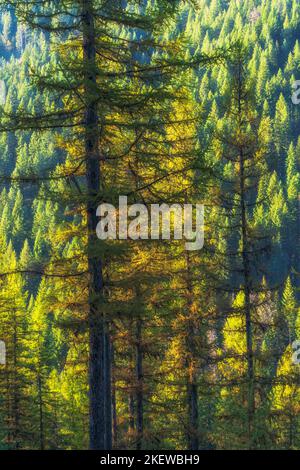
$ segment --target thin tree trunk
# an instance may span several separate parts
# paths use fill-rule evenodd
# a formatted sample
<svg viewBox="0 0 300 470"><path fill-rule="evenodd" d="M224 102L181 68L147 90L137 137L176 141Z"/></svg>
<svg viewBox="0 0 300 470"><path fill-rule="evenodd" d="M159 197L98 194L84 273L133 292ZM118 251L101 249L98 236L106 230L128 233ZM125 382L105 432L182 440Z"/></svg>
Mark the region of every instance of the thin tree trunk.
<svg viewBox="0 0 300 470"><path fill-rule="evenodd" d="M251 299L250 295L251 291L250 280L250 264L248 254L248 245L247 228L246 211L244 197L244 191L243 158L242 151L240 160L241 166L241 199L242 221L242 252L243 264L244 282L245 304L246 328L247 365L248 373L248 424L249 444L251 448L253 428L253 424L255 409L254 382L254 371L253 348L253 335L252 330L251 307Z"/></svg>
<svg viewBox="0 0 300 470"><path fill-rule="evenodd" d="M136 449L141 451L143 442L143 360L142 337L142 322L140 318L138 318L136 326L136 367L137 389L136 393L137 421L137 442Z"/></svg>
<svg viewBox="0 0 300 470"><path fill-rule="evenodd" d="M187 303L188 309L187 330L187 345L188 361L187 365L188 369L187 394L188 414L188 446L189 450L198 450L199 448L198 425L199 427L198 392L196 362L195 333L195 325L192 316L192 300L193 294L191 280L192 275L191 272L191 262L189 252L186 251L187 286Z"/></svg>
<svg viewBox="0 0 300 470"><path fill-rule="evenodd" d="M134 414L135 405L134 407L134 398L132 390L130 390L128 406L129 406L129 429L130 431L134 431L135 427Z"/></svg>
<svg viewBox="0 0 300 470"><path fill-rule="evenodd" d="M43 409L42 390L42 385L40 373L38 375L38 391L39 411L39 422L40 446L40 450L44 450L45 449L44 428L44 418Z"/></svg>
<svg viewBox="0 0 300 470"><path fill-rule="evenodd" d="M19 438L20 426L19 419L20 421L19 408L19 388L17 370L17 340L18 342L17 333L17 325L16 314L14 311L14 322L13 345L13 378L14 376L13 385L13 404L12 408L13 420L13 437L15 449L19 449L20 445Z"/></svg>
<svg viewBox="0 0 300 470"><path fill-rule="evenodd" d="M248 381L248 431L249 447L252 448L253 425L255 410L254 374L253 345L253 338L251 312L251 278L249 252L248 232L247 213L246 201L245 174L245 159L243 151L243 148L240 148L239 160L240 168L240 207L241 211L242 245L242 256L244 292L245 298L246 337L247 359ZM242 116L242 65L239 63L239 84L238 97L239 117ZM243 126L240 121L240 126Z"/></svg>
<svg viewBox="0 0 300 470"><path fill-rule="evenodd" d="M113 440L113 448L117 448L118 438L117 418L116 399L116 388L115 367L115 362L114 345L112 341L111 346L111 352L112 374L112 418Z"/></svg>
<svg viewBox="0 0 300 470"><path fill-rule="evenodd" d="M111 345L110 336L108 332L105 337L106 361L106 377L105 386L106 390L105 399L106 399L105 406L106 430L106 449L108 450L112 449L112 400L111 377Z"/></svg>

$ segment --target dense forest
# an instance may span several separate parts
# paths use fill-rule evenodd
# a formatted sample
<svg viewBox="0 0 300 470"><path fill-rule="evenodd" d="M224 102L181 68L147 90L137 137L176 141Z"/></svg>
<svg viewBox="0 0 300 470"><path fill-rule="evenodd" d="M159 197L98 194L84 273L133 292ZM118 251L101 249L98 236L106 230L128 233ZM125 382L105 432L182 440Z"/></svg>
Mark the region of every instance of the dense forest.
<svg viewBox="0 0 300 470"><path fill-rule="evenodd" d="M292 98L295 83L300 77L300 5L298 0L253 0L137 1L73 0L1 1L0 23L0 339L6 346L6 365L0 365L0 449L22 449L166 449L214 450L225 449L300 449L300 368L295 345L300 336L300 209L300 106ZM127 196L129 204L204 204L204 249L188 251L183 240L114 240L97 238L97 208L102 202L117 205L120 196Z"/></svg>

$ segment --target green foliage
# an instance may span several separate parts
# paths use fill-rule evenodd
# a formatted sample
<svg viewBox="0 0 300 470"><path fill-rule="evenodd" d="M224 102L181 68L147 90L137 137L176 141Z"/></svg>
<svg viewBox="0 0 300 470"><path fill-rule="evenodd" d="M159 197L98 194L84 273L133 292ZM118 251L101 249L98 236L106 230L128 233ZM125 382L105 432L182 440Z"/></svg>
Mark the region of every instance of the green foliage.
<svg viewBox="0 0 300 470"><path fill-rule="evenodd" d="M109 333L114 347L113 378L116 448L135 448L139 437L136 418L139 392L143 391L144 432L141 440L144 448L173 449L189 448L192 436L197 435L199 448L244 449L250 446L247 437L247 386L245 300L239 273L241 244L239 225L236 143L242 141L236 121L232 69L232 48L228 53L229 60L209 67L194 67L181 79L175 59L190 61L201 55L243 40L251 103L244 115L243 142L254 159L253 166L258 172L251 194L247 217L252 249L271 234L272 250L251 264L251 294L256 383L255 391L256 409L252 446L263 449L300 449L298 367L291 363L291 342L300 336L299 289L300 260L299 205L300 110L291 103L291 85L298 77L300 62L300 17L298 0L233 1L197 0L197 10L189 2L150 2L140 28L136 26L144 2L128 2L127 14L108 25L109 36L99 32L98 45L105 54L99 54L97 99L102 132L99 138L101 157L105 157L102 200L114 203L120 194L131 194L132 201L182 201L187 194L194 201L207 203L206 250L186 261L180 244L134 247L111 242L88 248L104 258L105 295L97 300L111 322ZM11 12L4 11L0 20L0 102L7 116L16 112L41 115L40 125L55 126L54 115L65 106L67 129L42 132L26 129L0 133L0 253L0 318L0 339L7 343L7 368L0 367L0 448L73 449L88 448L88 366L86 233L83 129L79 125L72 133L73 118L80 119L84 79L80 51L67 49L53 31L46 33L26 25ZM167 55L173 66L154 85L152 74L125 76L126 67L155 63L157 67ZM197 389L198 425L191 425L190 403L192 386ZM162 32L159 16L172 13L176 3L177 16L166 22ZM142 348L143 378L137 376L137 351ZM61 18L56 17L48 28L54 31ZM137 323L142 320L142 338L137 335ZM153 37L165 47L149 46ZM146 33L150 23L155 25L152 34ZM31 80L35 70L42 76Z"/></svg>

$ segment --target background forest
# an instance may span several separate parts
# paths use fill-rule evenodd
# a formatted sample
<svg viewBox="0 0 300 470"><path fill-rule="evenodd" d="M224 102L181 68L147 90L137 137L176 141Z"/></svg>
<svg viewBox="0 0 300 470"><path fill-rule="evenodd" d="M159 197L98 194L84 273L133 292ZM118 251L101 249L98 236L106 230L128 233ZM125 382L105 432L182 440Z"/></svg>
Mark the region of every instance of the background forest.
<svg viewBox="0 0 300 470"><path fill-rule="evenodd" d="M23 0L2 3L0 22L0 181L0 339L6 342L7 364L0 366L0 449L300 449L300 368L293 361L293 342L300 338L300 227L299 223L300 161L300 105L292 104L293 83L300 78L300 5L298 0L198 0L194 2L167 2L121 2L87 1L45 2L49 16L38 17L38 6L30 16ZM102 201L116 203L120 195L128 195L129 202L158 203L205 203L205 245L202 251L188 252L181 241L99 241L93 234L95 207ZM96 54L88 47L94 31ZM95 18L93 30L89 15Z"/></svg>

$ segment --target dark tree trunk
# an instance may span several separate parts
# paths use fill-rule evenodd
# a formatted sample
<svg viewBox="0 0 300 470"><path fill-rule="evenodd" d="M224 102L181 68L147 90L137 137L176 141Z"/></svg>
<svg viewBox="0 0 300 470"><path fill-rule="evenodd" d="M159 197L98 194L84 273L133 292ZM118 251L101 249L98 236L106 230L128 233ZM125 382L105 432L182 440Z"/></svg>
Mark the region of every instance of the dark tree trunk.
<svg viewBox="0 0 300 470"><path fill-rule="evenodd" d="M245 301L246 336L247 360L248 382L248 429L249 447L252 447L253 425L255 410L254 372L253 347L253 337L251 311L251 272L249 255L250 251L248 228L246 190L245 158L243 148L240 148L239 157L240 177L240 199L241 221L241 230L243 278ZM240 62L238 72L238 103L239 119L242 120L242 96L243 92L242 87L242 65ZM242 128L242 121L238 123Z"/></svg>
<svg viewBox="0 0 300 470"><path fill-rule="evenodd" d="M198 429L199 425L198 420L199 416L198 405L198 396L197 373L196 362L197 364L197 356L195 340L196 332L196 325L193 317L192 306L193 293L192 284L192 278L190 254L187 250L186 255L186 263L187 277L186 282L188 315L187 322L187 337L186 341L187 347L187 366L188 370L187 393L188 415L188 446L189 450L199 450L199 442Z"/></svg>
<svg viewBox="0 0 300 470"><path fill-rule="evenodd" d="M105 399L106 399L105 406L106 430L106 449L108 450L112 449L112 400L111 377L111 345L110 336L108 332L105 337L106 361L105 359L106 365L106 377L105 386L106 390Z"/></svg>
<svg viewBox="0 0 300 470"><path fill-rule="evenodd" d="M17 371L18 369L18 363L17 359L18 355L18 347L17 345L18 341L17 322L16 317L14 312L14 324L13 329L14 327L13 340L13 389L12 391L13 395L12 406L13 428L13 432L12 432L15 450L20 448L19 434L20 432L20 411L19 407L20 403L19 390L20 389Z"/></svg>
<svg viewBox="0 0 300 470"><path fill-rule="evenodd" d="M116 388L115 367L115 362L114 345L112 341L111 346L111 353L112 375L112 420L113 442L113 447L115 448L117 447L118 439L117 416L116 399Z"/></svg>
<svg viewBox="0 0 300 470"><path fill-rule="evenodd" d="M134 431L135 427L134 412L135 408L134 403L134 398L132 390L131 389L129 396L129 400L128 404L129 408L129 429L130 431Z"/></svg>
<svg viewBox="0 0 300 470"><path fill-rule="evenodd" d="M252 320L251 317L251 288L250 281L251 279L249 255L248 257L249 250L248 243L246 210L244 196L245 189L244 186L244 167L243 152L241 152L240 157L241 178L241 182L240 186L241 190L241 201L242 223L242 252L243 266L244 282L245 304L246 330L247 363L248 377L248 425L249 441L251 444L253 429L253 424L255 409L254 382L254 371L253 348Z"/></svg>
<svg viewBox="0 0 300 470"><path fill-rule="evenodd" d="M142 320L138 318L136 326L136 369L137 387L136 396L137 418L137 444L136 446L137 450L141 450L143 442L143 360L142 337Z"/></svg>
<svg viewBox="0 0 300 470"><path fill-rule="evenodd" d="M40 446L40 450L44 450L45 448L44 429L44 418L43 407L42 388L42 382L41 377L39 372L38 377L38 391L39 411L39 434Z"/></svg>
<svg viewBox="0 0 300 470"><path fill-rule="evenodd" d="M188 399L189 429L189 434L188 438L189 442L189 450L199 450L198 425L198 394L197 385L193 379L189 381L187 388Z"/></svg>
<svg viewBox="0 0 300 470"><path fill-rule="evenodd" d="M105 396L106 392L105 381L106 374L105 367L106 363L105 340L105 319L100 307L103 294L103 284L102 263L100 257L95 254L97 218L96 216L97 200L101 185L99 149L99 122L97 110L96 87L96 42L92 0L84 0L82 13L83 35L83 61L86 72L84 78L84 94L86 106L85 113L85 144L86 174L88 194L87 209L88 235L88 250L89 288L90 294L89 305L89 392L90 406L89 410L90 430L90 449L95 450L106 449L106 435Z"/></svg>

